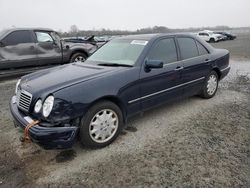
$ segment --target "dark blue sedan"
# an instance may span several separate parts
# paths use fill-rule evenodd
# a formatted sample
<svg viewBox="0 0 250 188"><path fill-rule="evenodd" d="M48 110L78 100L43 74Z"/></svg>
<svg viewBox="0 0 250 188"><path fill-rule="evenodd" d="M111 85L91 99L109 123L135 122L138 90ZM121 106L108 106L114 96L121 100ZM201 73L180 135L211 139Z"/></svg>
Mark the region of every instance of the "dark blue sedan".
<svg viewBox="0 0 250 188"><path fill-rule="evenodd" d="M114 141L125 126L128 118L133 115L167 102L189 96L198 95L207 99L213 97L217 90L218 82L226 76L230 70L229 63L229 51L222 49L216 49L195 36L187 34L153 34L149 35L128 36L115 39L109 42L92 55L85 63L74 63L36 72L22 77L16 86L16 94L11 98L10 109L17 126L25 129L25 139L29 139L47 149L52 148L70 148L78 137L81 143L88 147L104 147Z"/></svg>

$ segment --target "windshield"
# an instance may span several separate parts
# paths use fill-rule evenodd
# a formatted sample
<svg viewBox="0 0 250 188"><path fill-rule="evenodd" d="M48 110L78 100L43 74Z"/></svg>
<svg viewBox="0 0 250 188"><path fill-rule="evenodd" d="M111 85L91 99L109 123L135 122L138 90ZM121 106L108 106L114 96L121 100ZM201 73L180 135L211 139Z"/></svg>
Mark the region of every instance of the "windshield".
<svg viewBox="0 0 250 188"><path fill-rule="evenodd" d="M8 30L4 29L5 30L0 30L0 37L5 34Z"/></svg>
<svg viewBox="0 0 250 188"><path fill-rule="evenodd" d="M87 59L90 61L94 61L101 62L106 64L110 64L127 65L133 66L144 48L147 43L147 41L141 40L136 40L120 39L116 39L109 42L102 47L98 50L91 56Z"/></svg>

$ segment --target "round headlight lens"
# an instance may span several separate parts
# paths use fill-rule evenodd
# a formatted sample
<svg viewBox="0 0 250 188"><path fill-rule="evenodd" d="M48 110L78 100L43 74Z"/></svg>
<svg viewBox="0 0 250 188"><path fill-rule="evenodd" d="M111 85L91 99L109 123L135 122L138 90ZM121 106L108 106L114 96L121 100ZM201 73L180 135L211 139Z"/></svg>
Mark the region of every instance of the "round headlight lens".
<svg viewBox="0 0 250 188"><path fill-rule="evenodd" d="M36 113L40 112L40 111L42 107L42 102L40 98L36 103L34 109L34 110Z"/></svg>
<svg viewBox="0 0 250 188"><path fill-rule="evenodd" d="M21 79L19 79L16 84L15 91L15 95L17 92L18 88L21 81Z"/></svg>
<svg viewBox="0 0 250 188"><path fill-rule="evenodd" d="M54 102L54 97L52 96L48 96L44 102L43 105L43 115L44 117L48 117L50 113L52 110Z"/></svg>

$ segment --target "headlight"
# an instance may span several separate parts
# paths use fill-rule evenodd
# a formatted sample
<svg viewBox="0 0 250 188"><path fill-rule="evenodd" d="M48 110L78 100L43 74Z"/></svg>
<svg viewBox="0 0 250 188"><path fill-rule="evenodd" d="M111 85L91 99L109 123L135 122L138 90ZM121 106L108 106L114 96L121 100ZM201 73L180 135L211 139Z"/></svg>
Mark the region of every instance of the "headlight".
<svg viewBox="0 0 250 188"><path fill-rule="evenodd" d="M35 113L41 112L40 111L42 107L42 102L40 98L36 103L34 109Z"/></svg>
<svg viewBox="0 0 250 188"><path fill-rule="evenodd" d="M52 96L48 96L44 102L43 105L43 111L42 109L43 115L44 117L48 117L53 107L54 101L54 97Z"/></svg>
<svg viewBox="0 0 250 188"><path fill-rule="evenodd" d="M16 84L15 90L15 94L16 94L20 83L21 79L19 79Z"/></svg>

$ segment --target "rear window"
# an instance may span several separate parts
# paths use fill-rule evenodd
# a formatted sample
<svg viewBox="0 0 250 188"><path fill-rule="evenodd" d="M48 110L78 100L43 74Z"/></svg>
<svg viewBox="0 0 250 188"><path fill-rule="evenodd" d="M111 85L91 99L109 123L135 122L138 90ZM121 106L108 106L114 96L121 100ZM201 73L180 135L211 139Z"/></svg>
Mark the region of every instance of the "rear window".
<svg viewBox="0 0 250 188"><path fill-rule="evenodd" d="M186 59L195 57L199 55L195 40L191 38L179 37L181 38L177 38L177 39L179 46L182 59Z"/></svg>
<svg viewBox="0 0 250 188"><path fill-rule="evenodd" d="M199 55L203 55L208 54L208 51L207 50L200 42L196 41L199 53Z"/></svg>
<svg viewBox="0 0 250 188"><path fill-rule="evenodd" d="M34 43L33 38L30 31L26 31L25 30L21 31L15 31L6 36L2 41L6 46L12 45L16 45L22 43Z"/></svg>
<svg viewBox="0 0 250 188"><path fill-rule="evenodd" d="M206 33L199 33L200 36L210 36Z"/></svg>

